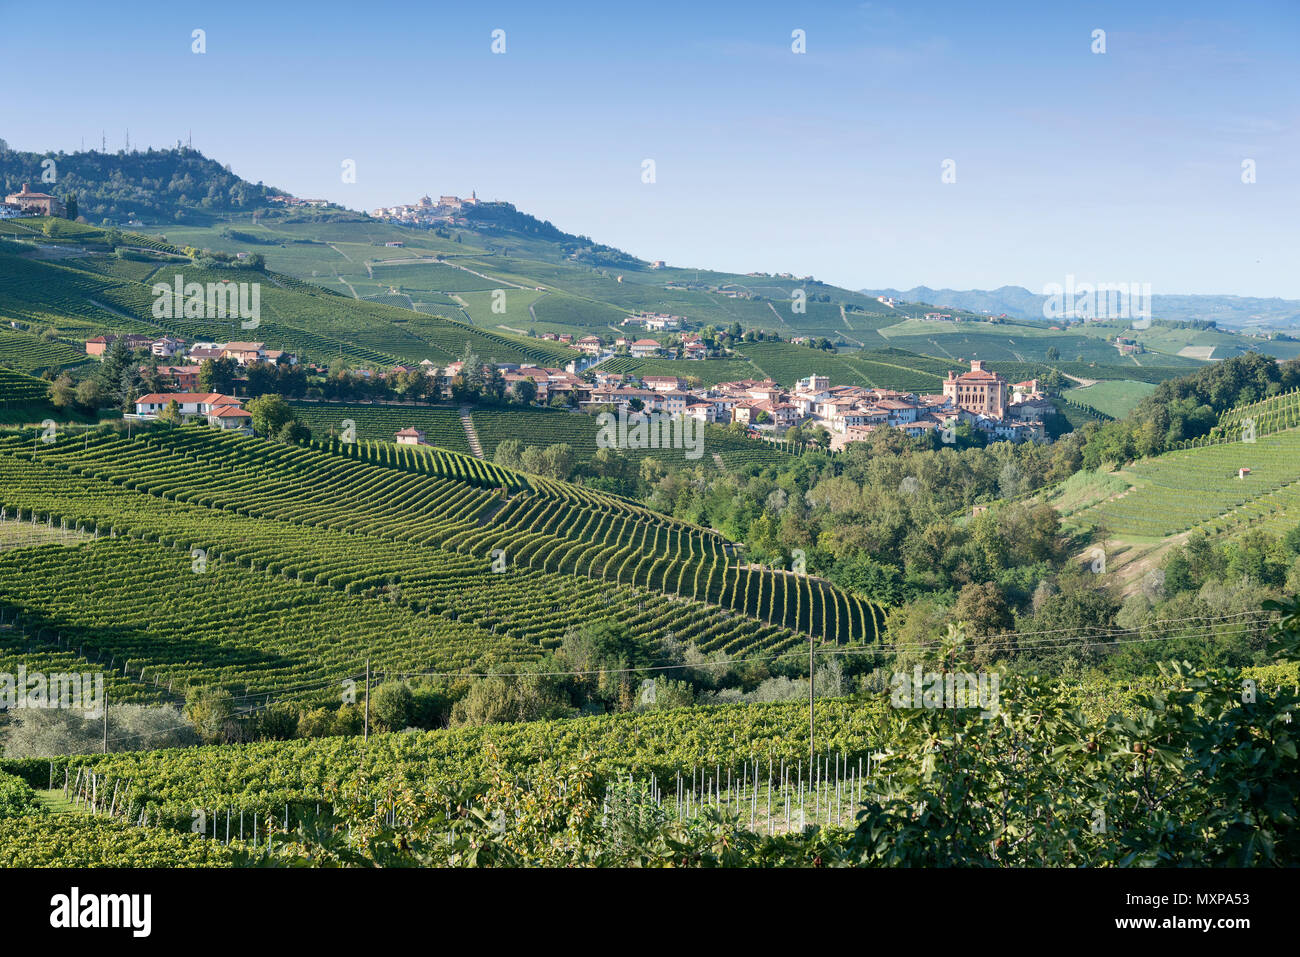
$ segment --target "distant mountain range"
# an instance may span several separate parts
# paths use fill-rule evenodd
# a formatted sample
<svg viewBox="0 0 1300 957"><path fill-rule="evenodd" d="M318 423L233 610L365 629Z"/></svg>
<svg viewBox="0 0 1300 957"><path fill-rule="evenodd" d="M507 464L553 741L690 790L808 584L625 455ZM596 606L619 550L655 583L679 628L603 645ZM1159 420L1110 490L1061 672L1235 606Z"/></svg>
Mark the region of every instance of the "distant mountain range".
<svg viewBox="0 0 1300 957"><path fill-rule="evenodd" d="M1155 295L1151 296L1153 318L1177 320L1213 320L1222 328L1248 330L1300 327L1300 301L1277 298L1263 298L1220 295ZM981 313L1002 314L1021 319L1043 319L1046 296L1019 286L1005 286L992 290L965 290L941 289L920 286L910 289L862 289L862 293L872 296L887 296L906 301Z"/></svg>

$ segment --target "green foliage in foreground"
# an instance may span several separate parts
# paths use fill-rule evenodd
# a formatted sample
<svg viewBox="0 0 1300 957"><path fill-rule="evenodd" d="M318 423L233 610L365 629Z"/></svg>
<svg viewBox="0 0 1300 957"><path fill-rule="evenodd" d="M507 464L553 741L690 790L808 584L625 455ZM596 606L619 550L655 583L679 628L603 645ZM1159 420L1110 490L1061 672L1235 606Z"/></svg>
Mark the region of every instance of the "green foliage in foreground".
<svg viewBox="0 0 1300 957"><path fill-rule="evenodd" d="M1300 768L1293 721L1298 699L1289 681L1278 686L1234 669L1203 671L1175 663L1162 668L1163 689L1137 692L1126 711L1097 719L1081 710L1076 688L1035 677L1007 677L990 717L973 708L857 709L860 733L869 729L879 773L867 778L854 829L812 828L769 836L749 831L742 816L715 808L690 821L679 821L641 787L608 774L613 765L643 744L640 733L625 739L618 755L534 751L532 761L519 761L517 735L484 738L461 756L484 773L458 776L453 765L427 776L399 763L359 763L324 784L321 813L302 815L295 829L274 829L269 848L235 847L234 864L264 866L1291 866L1300 861ZM1293 662L1300 648L1300 599L1272 605L1281 614L1269 651L1279 661ZM719 709L719 713L760 714L750 732L772 731L785 715L774 709ZM284 779L308 757L302 752L276 774L244 766L213 769L219 775L254 773ZM666 715L687 736L708 721L689 711ZM227 754L240 760L241 749L205 749L210 763ZM733 741L730 753L744 755L758 740ZM521 725L511 731L546 735L546 726Z"/></svg>
<svg viewBox="0 0 1300 957"><path fill-rule="evenodd" d="M0 819L11 818L38 812L40 807L33 789L21 778L0 772Z"/></svg>
<svg viewBox="0 0 1300 957"><path fill-rule="evenodd" d="M688 823L669 819L650 802L625 798L605 803L585 761L522 779L499 774L483 794L395 792L386 817L342 793L334 805L340 816L317 818L273 840L270 852L242 853L240 863L299 866L1039 866L1290 866L1300 860L1300 829L1296 825L1300 772L1292 723L1295 695L1247 697L1234 675L1170 667L1175 690L1143 696L1138 714L1092 723L1072 708L1063 689L1028 680L1016 683L998 717L983 721L978 712L922 709L906 713L882 759L887 775L874 778L851 834L814 829L778 837L746 831L739 816L716 810Z"/></svg>
<svg viewBox="0 0 1300 957"><path fill-rule="evenodd" d="M62 815L42 814L7 820L0 830L0 859L5 867L205 867L230 866L235 855L231 847L195 835L155 828L141 828L116 820L71 813Z"/></svg>

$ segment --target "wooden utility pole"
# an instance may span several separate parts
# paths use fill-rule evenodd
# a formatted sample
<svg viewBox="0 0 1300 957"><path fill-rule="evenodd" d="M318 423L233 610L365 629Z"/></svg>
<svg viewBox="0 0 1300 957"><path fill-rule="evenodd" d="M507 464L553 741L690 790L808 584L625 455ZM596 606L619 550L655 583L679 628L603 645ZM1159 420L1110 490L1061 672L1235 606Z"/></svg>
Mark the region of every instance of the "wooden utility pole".
<svg viewBox="0 0 1300 957"><path fill-rule="evenodd" d="M814 707L815 679L815 638L810 634L809 679L809 723L810 745L810 768L815 762L815 712Z"/></svg>
<svg viewBox="0 0 1300 957"><path fill-rule="evenodd" d="M365 702L364 711L364 728L363 741L368 741L368 737L370 708L369 696L370 690L370 659L367 657L366 668Z"/></svg>

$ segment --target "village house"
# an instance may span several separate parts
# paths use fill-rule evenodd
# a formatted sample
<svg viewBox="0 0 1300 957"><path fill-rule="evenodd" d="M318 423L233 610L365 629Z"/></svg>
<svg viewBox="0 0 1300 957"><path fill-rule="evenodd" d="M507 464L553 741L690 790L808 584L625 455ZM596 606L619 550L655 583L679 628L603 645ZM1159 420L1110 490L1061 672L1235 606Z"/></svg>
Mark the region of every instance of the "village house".
<svg viewBox="0 0 1300 957"><path fill-rule="evenodd" d="M650 358L659 355L661 351L661 346L659 342L653 339L640 339L631 343L629 350L633 357L642 358Z"/></svg>
<svg viewBox="0 0 1300 957"><path fill-rule="evenodd" d="M899 426L918 421L919 406L911 402L898 399L886 399L875 404L874 408L886 413L890 425Z"/></svg>
<svg viewBox="0 0 1300 957"><path fill-rule="evenodd" d="M649 330L662 331L667 331L679 329L685 321L683 317L659 313L638 313L623 320L621 325L639 325Z"/></svg>
<svg viewBox="0 0 1300 957"><path fill-rule="evenodd" d="M233 402L229 404L213 406L207 414L207 420L209 424L227 430L243 430L251 433L252 429L251 422L252 418L251 413L243 409L237 404Z"/></svg>
<svg viewBox="0 0 1300 957"><path fill-rule="evenodd" d="M1010 418L1022 421L1039 421L1046 417L1056 413L1056 408L1050 400L1042 396L1013 403L1009 408L1008 414Z"/></svg>
<svg viewBox="0 0 1300 957"><path fill-rule="evenodd" d="M211 424L221 428L251 431L251 414L241 408L240 399L218 393L199 393L180 392L176 393L150 393L134 400L135 417L151 422L174 401L177 405L183 421L187 422L197 418L203 418Z"/></svg>
<svg viewBox="0 0 1300 957"><path fill-rule="evenodd" d="M598 337L593 335L589 335L579 338L574 346L586 354L592 356L597 356L601 353L603 346L602 340Z"/></svg>
<svg viewBox="0 0 1300 957"><path fill-rule="evenodd" d="M231 359L241 366L246 366L266 361L264 342L233 342L225 344L221 351L222 357Z"/></svg>
<svg viewBox="0 0 1300 957"><path fill-rule="evenodd" d="M86 340L85 349L87 355L98 357L103 356L115 341L122 340L128 349L133 352L138 349L151 349L154 343L153 337L141 334L130 334L123 336L111 334L106 334Z"/></svg>
<svg viewBox="0 0 1300 957"><path fill-rule="evenodd" d="M646 388L659 392L666 392L684 389L686 383L677 376L658 376L648 375L642 377L642 381Z"/></svg>
<svg viewBox="0 0 1300 957"><path fill-rule="evenodd" d="M200 367L196 365L176 366L160 366L157 369L158 374L169 382L179 392L195 392L198 388Z"/></svg>
<svg viewBox="0 0 1300 957"><path fill-rule="evenodd" d="M184 350L185 340L176 338L169 336L165 336L151 343L151 353L156 356L167 358L174 356Z"/></svg>
<svg viewBox="0 0 1300 957"><path fill-rule="evenodd" d="M395 433L395 439L397 444L406 445L426 445L426 433L422 430L411 427L407 427L400 430Z"/></svg>
<svg viewBox="0 0 1300 957"><path fill-rule="evenodd" d="M64 204L52 195L41 192L33 192L28 183L23 183L22 190L16 193L11 193L5 197L5 203L18 207L24 214L61 217L67 213Z"/></svg>
<svg viewBox="0 0 1300 957"><path fill-rule="evenodd" d="M205 361L214 361L223 357L224 346L208 343L197 343L189 348L188 357L191 364L200 364Z"/></svg>

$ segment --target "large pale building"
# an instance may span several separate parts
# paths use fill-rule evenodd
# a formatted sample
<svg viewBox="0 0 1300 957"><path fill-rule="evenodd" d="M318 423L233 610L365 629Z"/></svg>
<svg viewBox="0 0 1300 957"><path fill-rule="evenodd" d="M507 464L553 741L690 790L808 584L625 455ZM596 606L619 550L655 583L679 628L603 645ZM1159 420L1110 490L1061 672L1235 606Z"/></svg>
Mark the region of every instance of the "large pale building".
<svg viewBox="0 0 1300 957"><path fill-rule="evenodd" d="M49 216L64 216L66 211L63 203L53 196L47 193L31 191L28 183L24 183L21 192L12 193L5 197L5 203L20 207L23 212Z"/></svg>
<svg viewBox="0 0 1300 957"><path fill-rule="evenodd" d="M1008 403L1008 384L1006 379L998 374L984 369L982 360L971 360L971 370L956 376L951 370L943 384L943 395L959 408L1000 419L1006 414Z"/></svg>

